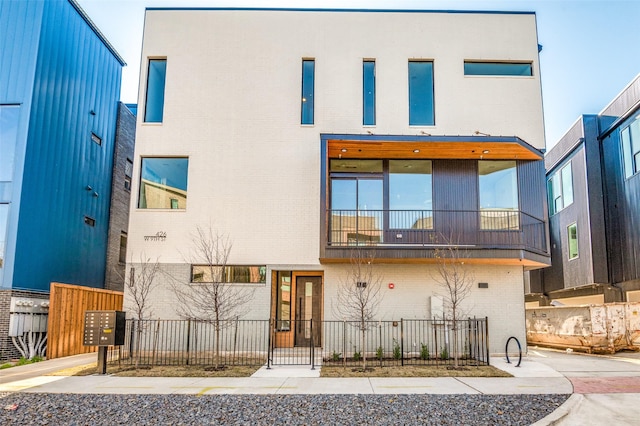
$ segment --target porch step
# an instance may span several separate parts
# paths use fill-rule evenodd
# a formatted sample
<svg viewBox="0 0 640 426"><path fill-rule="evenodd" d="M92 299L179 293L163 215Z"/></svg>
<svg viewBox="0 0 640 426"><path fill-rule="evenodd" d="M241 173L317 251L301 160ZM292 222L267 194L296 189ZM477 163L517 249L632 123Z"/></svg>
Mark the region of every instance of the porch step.
<svg viewBox="0 0 640 426"><path fill-rule="evenodd" d="M262 378L266 377L281 378L286 378L290 377L295 378L313 378L320 377L320 372L321 368L318 364L313 371L311 368L311 365L273 365L268 370L266 365L257 370L251 377L255 377Z"/></svg>

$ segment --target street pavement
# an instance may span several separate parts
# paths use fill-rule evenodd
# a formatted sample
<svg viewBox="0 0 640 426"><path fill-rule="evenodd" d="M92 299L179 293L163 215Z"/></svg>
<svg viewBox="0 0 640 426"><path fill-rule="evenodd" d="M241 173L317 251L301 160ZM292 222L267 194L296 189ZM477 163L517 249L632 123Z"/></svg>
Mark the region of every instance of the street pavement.
<svg viewBox="0 0 640 426"><path fill-rule="evenodd" d="M96 354L86 354L0 370L0 394L11 392L49 393L128 394L193 394L198 395L229 394L573 394L568 401L550 415L539 421L535 425L596 425L612 423L619 425L640 425L637 406L640 401L640 354L627 352L609 356L588 355L575 352L571 353L532 347L519 368L500 357L491 358L491 364L512 374L510 378L319 378L319 369L312 370L308 367L275 367L269 370L262 368L249 378L163 378L159 377L137 378L96 375L80 377L50 376L46 374L73 366L96 363Z"/></svg>
<svg viewBox="0 0 640 426"><path fill-rule="evenodd" d="M528 357L531 361L547 365L560 373L570 381L573 387L573 394L567 402L546 419L545 423L538 422L538 424L571 425L640 425L640 411L638 407L640 400L640 352L620 352L614 355L588 355L575 352L571 353L530 347Z"/></svg>

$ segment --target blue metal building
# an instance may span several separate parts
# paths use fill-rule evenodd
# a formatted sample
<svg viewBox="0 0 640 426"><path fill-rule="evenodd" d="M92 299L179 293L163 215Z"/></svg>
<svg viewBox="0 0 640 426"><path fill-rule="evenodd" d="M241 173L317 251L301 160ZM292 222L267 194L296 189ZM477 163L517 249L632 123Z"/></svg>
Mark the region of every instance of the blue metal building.
<svg viewBox="0 0 640 426"><path fill-rule="evenodd" d="M74 0L0 1L0 290L48 292L51 281L100 287L104 284L113 158L122 68L126 64Z"/></svg>

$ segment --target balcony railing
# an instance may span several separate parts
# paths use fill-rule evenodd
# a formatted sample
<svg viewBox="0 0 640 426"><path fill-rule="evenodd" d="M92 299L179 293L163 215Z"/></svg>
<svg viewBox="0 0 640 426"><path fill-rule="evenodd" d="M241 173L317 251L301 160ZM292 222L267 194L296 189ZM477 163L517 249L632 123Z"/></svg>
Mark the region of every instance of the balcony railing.
<svg viewBox="0 0 640 426"><path fill-rule="evenodd" d="M328 210L328 245L332 247L365 246L392 246L396 245L409 246L436 247L444 245L456 245L460 247L481 248L499 248L532 250L541 253L547 253L545 225L544 221L517 210L484 209L476 211L444 210Z"/></svg>

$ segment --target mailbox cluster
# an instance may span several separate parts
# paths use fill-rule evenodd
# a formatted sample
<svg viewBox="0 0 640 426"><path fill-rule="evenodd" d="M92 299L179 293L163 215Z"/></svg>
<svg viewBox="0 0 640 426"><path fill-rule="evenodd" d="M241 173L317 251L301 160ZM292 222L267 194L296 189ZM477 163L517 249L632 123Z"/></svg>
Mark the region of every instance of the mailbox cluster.
<svg viewBox="0 0 640 426"><path fill-rule="evenodd" d="M85 311L84 338L84 346L113 346L124 345L125 335L125 323L126 319L125 312L121 311Z"/></svg>

